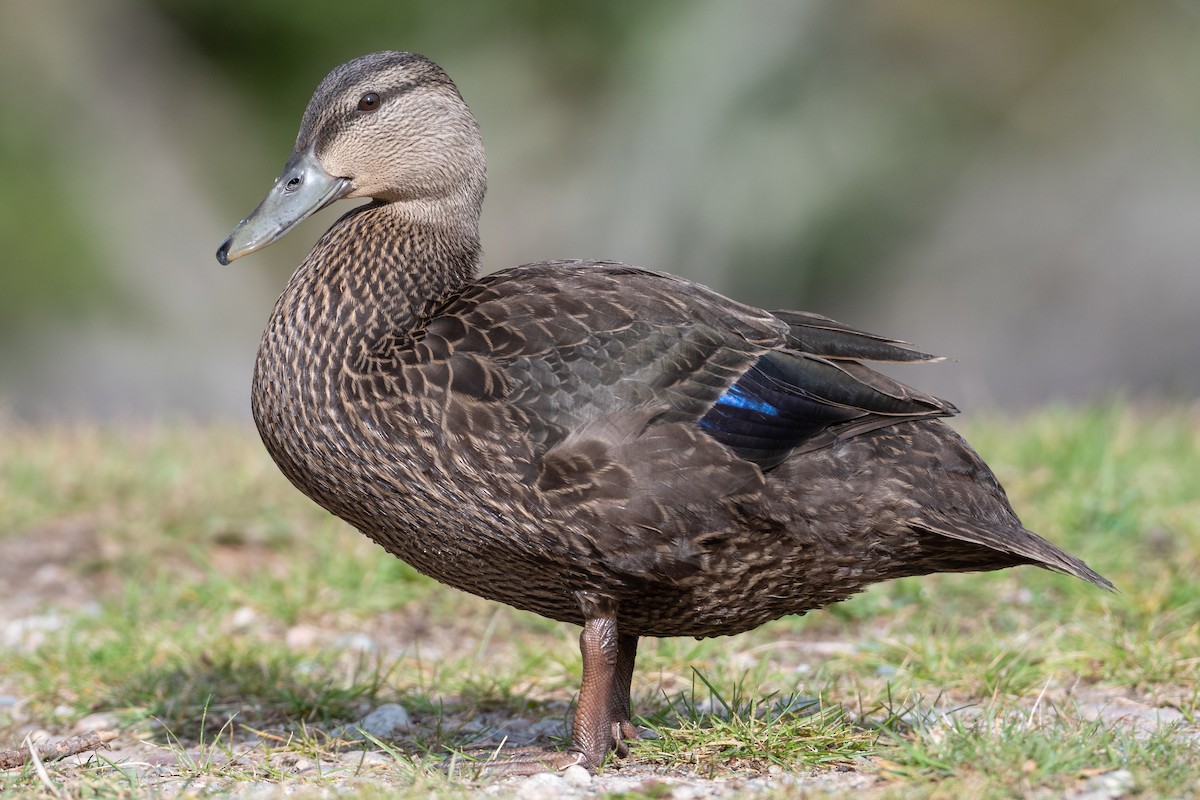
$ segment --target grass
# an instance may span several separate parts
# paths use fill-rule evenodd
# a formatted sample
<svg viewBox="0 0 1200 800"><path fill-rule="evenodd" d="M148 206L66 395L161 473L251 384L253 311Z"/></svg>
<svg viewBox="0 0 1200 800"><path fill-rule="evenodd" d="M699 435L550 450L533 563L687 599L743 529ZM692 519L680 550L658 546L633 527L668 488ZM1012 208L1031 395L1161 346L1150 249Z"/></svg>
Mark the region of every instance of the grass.
<svg viewBox="0 0 1200 800"><path fill-rule="evenodd" d="M0 797L130 797L148 793L209 795L285 787L301 796L474 796L481 786L468 762L448 778L438 757L448 749L497 744L496 724L511 730L568 719L580 669L575 630L434 585L309 503L280 477L251 432L236 427L177 425L139 429L80 426L33 429L0 424L0 699L0 749L20 746L26 735L67 734L89 719L122 730L117 749L80 764L47 764L0 772ZM880 585L846 603L804 617L781 620L731 640L643 640L634 687L636 711L653 731L624 766L591 785L592 794L633 797L669 796L672 782L714 780L734 789L765 778L760 797L795 796L813 781L836 797L1042 797L1076 793L1114 773L1139 798L1200 795L1200 410L1113 405L1088 409L1050 409L1024 419L975 419L963 430L1001 477L1027 525L1085 558L1121 588L1115 597L1068 578L1028 569L981 575L935 576ZM400 703L412 714L413 729L397 739L347 745L336 738L339 728L387 701Z"/></svg>

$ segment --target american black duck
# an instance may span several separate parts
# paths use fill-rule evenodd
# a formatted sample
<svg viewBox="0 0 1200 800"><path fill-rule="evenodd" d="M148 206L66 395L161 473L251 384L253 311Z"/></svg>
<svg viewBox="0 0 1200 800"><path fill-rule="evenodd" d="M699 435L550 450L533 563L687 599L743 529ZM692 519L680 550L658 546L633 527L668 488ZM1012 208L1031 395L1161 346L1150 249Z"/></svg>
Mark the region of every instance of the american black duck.
<svg viewBox="0 0 1200 800"><path fill-rule="evenodd" d="M967 444L939 419L957 412L950 404L875 373L860 362L931 360L903 343L856 330L812 313L753 309L679 277L610 262L560 261L529 264L480 277L479 217L485 190L484 149L476 122L450 78L434 63L410 52L379 52L337 67L320 83L304 114L294 152L268 195L219 248L222 264L267 246L313 212L341 198L371 199L334 222L288 282L264 332L253 381L253 412L264 443L283 472L304 493L419 570L445 584L582 627L583 680L568 750L525 753L498 763L503 772L530 772L579 764L592 769L634 737L628 696L638 636L724 636L837 602L877 581L936 572L988 570L1031 564L1111 587L1084 563L1022 527L996 478Z"/></svg>

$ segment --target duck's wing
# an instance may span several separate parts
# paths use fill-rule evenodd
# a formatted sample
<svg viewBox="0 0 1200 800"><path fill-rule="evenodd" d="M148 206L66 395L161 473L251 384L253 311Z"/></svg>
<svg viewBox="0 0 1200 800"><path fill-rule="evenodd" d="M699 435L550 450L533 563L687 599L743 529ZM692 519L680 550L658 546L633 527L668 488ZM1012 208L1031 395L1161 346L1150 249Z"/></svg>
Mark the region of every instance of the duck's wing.
<svg viewBox="0 0 1200 800"><path fill-rule="evenodd" d="M420 340L398 348L402 382L414 391L417 381L450 391L417 394L443 404L448 430L487 446L488 432L521 430L528 441L501 444L501 450L530 454L518 467L538 506L591 522L579 524L593 553L611 573L638 579L675 582L699 569L713 542L746 526L745 509L754 506L758 528L786 525L764 506L766 472L799 448L818 448L856 432L903 420L949 414L951 407L860 366L855 357L920 360L928 357L894 341L862 333L814 315L768 312L746 306L684 279L612 263L558 262L529 265L486 276L446 306L425 328Z"/></svg>
<svg viewBox="0 0 1200 800"><path fill-rule="evenodd" d="M920 361L932 358L897 341L861 332L817 315L794 312L768 312L740 304L686 279L609 262L544 262L495 273L476 282L428 325L415 353L450 362L454 391L459 397L502 403L524 416L524 425L543 452L590 426L627 415L642 427L690 422L743 458L769 470L799 446L818 447L855 432L905 419L952 414L953 407L862 366L857 360Z"/></svg>
<svg viewBox="0 0 1200 800"><path fill-rule="evenodd" d="M698 421L702 428L743 457L769 470L795 451L816 449L853 435L906 420L954 415L958 411L951 404L887 377L863 365L860 361L909 362L941 360L912 348L909 344L860 331L819 315L793 311L775 311L773 315L788 325L785 346L760 355Z"/></svg>
<svg viewBox="0 0 1200 800"><path fill-rule="evenodd" d="M544 262L493 273L477 281L427 325L415 351L444 355L458 365L477 360L483 369L470 368L473 379L454 383L458 398L496 399L525 417L523 425L537 445L546 450L599 419L625 412L642 417L645 424L698 420L761 354L784 345L788 326L767 312L742 305L685 280L617 264L584 262Z"/></svg>

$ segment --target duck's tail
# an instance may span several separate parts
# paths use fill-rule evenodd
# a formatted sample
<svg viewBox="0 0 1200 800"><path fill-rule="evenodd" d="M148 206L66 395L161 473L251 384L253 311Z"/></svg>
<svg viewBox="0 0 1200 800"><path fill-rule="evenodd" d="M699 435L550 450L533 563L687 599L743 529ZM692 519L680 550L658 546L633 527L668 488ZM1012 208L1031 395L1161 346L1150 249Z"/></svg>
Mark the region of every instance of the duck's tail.
<svg viewBox="0 0 1200 800"><path fill-rule="evenodd" d="M919 520L914 521L914 527L939 536L984 547L997 552L1015 556L1019 563L1029 563L1049 570L1074 576L1106 590L1115 592L1116 588L1110 581L1092 569L1083 561L1059 548L1035 533L1019 525L1004 526L1003 531L965 519L954 519L936 514L924 513Z"/></svg>

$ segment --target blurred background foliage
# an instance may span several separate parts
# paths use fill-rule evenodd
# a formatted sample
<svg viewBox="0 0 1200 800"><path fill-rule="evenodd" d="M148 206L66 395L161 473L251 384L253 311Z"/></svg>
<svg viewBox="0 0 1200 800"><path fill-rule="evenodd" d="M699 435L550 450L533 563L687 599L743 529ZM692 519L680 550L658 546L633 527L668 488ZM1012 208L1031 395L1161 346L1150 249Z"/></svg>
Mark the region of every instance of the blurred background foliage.
<svg viewBox="0 0 1200 800"><path fill-rule="evenodd" d="M487 269L554 257L611 258L686 275L758 305L816 310L949 356L955 361L899 375L962 405L1017 408L1056 399L1080 401L1113 395L1193 399L1200 382L1200 5L1190 0L978 0L658 0L651 2L376 0L337 4L314 0L7 0L0 8L0 402L19 417L181 415L246 418L249 376L259 333L282 282L339 207L264 252L223 270L211 255L230 228L255 205L285 160L308 95L330 67L376 49L416 49L443 64L479 117L489 149L490 190L483 223Z"/></svg>

